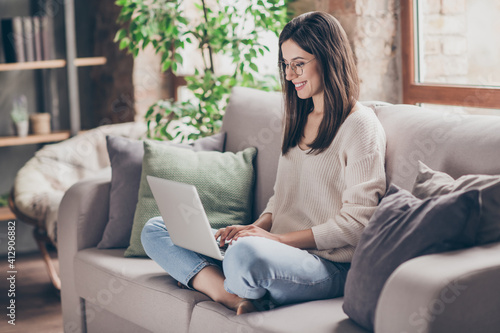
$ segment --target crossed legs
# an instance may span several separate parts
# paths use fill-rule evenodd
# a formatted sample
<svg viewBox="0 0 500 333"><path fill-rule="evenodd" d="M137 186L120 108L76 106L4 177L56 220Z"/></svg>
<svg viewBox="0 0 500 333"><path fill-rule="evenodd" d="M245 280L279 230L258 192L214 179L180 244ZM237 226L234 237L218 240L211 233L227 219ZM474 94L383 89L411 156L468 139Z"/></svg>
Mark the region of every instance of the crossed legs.
<svg viewBox="0 0 500 333"><path fill-rule="evenodd" d="M251 301L267 296L275 305L280 305L312 300L330 298L342 296L349 264L331 262L303 250L261 237L242 237L228 248L223 262L174 245L162 220L159 216L147 222L142 232L141 239L147 254L175 279L188 287L204 293L215 301L219 302L240 314L255 311Z"/></svg>

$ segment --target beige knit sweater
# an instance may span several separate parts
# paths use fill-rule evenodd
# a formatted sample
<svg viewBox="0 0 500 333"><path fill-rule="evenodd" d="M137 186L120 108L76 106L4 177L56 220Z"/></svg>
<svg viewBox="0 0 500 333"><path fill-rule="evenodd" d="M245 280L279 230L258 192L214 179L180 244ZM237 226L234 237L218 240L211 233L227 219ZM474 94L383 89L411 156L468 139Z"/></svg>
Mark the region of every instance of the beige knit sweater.
<svg viewBox="0 0 500 333"><path fill-rule="evenodd" d="M280 156L274 192L262 214L272 213L272 233L280 234L301 230L312 229L317 248L307 251L334 262L350 262L361 234L386 190L386 180L384 167L386 140L384 131L373 110L358 103L358 109L346 118L330 146L321 155L307 154L297 146L289 150L288 154Z"/></svg>

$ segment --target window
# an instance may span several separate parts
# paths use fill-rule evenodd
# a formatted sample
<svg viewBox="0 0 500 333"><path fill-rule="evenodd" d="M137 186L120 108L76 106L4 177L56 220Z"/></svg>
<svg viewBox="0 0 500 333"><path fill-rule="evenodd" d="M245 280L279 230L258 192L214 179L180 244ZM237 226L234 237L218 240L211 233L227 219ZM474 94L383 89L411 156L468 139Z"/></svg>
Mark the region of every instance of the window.
<svg viewBox="0 0 500 333"><path fill-rule="evenodd" d="M483 108L500 110L500 35L500 24L497 19L500 15L500 3L496 0L401 0L401 22L403 85L403 102L409 104L426 103L426 105L439 104L459 106L467 113L484 114L500 114L500 112L479 112Z"/></svg>

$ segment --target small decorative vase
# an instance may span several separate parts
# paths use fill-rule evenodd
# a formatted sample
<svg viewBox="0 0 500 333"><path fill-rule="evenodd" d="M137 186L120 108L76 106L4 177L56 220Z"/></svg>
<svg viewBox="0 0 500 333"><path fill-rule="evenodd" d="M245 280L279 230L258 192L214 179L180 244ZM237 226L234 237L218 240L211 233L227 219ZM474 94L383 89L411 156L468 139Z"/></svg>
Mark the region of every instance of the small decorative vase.
<svg viewBox="0 0 500 333"><path fill-rule="evenodd" d="M50 119L50 114L48 113L38 113L30 115L30 118L33 134L48 134L51 132Z"/></svg>
<svg viewBox="0 0 500 333"><path fill-rule="evenodd" d="M28 134L29 128L29 124L28 120L25 120L17 123L15 123L15 127L17 136L22 137L26 137Z"/></svg>

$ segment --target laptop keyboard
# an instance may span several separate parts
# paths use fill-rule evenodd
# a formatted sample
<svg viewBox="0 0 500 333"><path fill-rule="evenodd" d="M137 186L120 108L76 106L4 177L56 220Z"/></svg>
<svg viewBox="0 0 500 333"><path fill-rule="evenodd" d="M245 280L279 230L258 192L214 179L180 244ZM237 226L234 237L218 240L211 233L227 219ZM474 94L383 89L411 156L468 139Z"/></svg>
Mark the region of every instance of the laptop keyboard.
<svg viewBox="0 0 500 333"><path fill-rule="evenodd" d="M225 253L228 246L228 244L225 244L224 247L221 248L220 246L220 242L221 241L217 240L216 239L217 245L219 248L220 252L222 256L225 256Z"/></svg>

